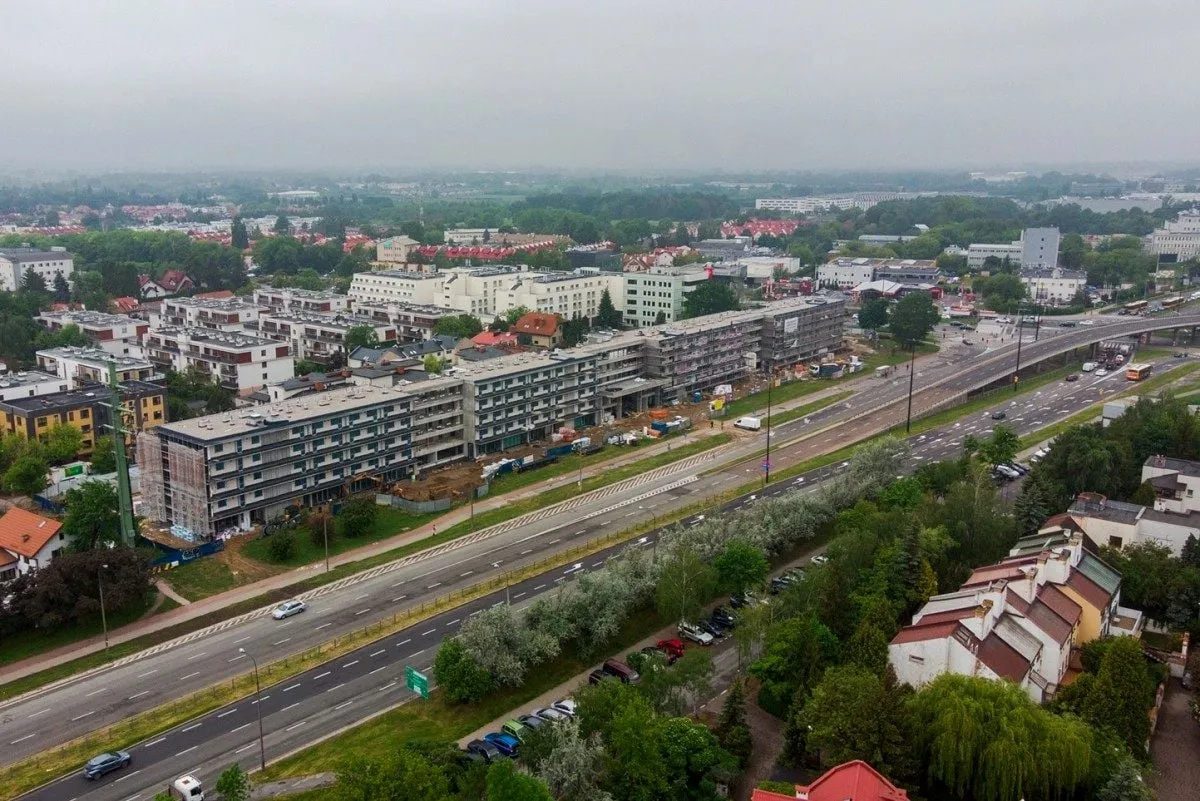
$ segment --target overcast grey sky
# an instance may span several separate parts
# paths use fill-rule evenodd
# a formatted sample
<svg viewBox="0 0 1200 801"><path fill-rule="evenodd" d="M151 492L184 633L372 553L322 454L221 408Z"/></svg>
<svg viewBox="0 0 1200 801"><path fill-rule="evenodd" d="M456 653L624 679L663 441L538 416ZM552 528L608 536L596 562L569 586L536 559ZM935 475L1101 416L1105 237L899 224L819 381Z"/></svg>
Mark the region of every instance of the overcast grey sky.
<svg viewBox="0 0 1200 801"><path fill-rule="evenodd" d="M970 167L1009 164L1167 160L1200 161L1200 94L1194 83L1200 12L1194 0L910 0L815 2L807 0L278 0L0 0L0 166L177 169L192 167L257 167L698 168Z"/></svg>

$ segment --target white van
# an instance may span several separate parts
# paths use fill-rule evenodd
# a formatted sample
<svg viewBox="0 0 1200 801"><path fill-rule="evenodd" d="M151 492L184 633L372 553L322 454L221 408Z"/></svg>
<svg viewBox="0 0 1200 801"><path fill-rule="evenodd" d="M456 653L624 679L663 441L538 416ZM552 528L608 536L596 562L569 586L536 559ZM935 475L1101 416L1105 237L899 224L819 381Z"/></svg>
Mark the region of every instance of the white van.
<svg viewBox="0 0 1200 801"><path fill-rule="evenodd" d="M744 416L735 421L734 426L740 428L755 431L760 430L762 424L760 418L751 416Z"/></svg>
<svg viewBox="0 0 1200 801"><path fill-rule="evenodd" d="M1095 370L1098 365L1094 362L1084 362L1081 368L1084 373L1089 373Z"/></svg>
<svg viewBox="0 0 1200 801"><path fill-rule="evenodd" d="M169 789L170 798L180 801L204 801L205 796L199 779L191 775L185 775L175 779Z"/></svg>

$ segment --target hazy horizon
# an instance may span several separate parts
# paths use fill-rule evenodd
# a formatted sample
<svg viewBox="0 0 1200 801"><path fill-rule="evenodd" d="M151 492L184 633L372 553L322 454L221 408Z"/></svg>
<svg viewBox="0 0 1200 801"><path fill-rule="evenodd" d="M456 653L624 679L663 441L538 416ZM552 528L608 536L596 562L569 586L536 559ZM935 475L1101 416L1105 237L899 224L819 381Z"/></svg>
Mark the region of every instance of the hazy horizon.
<svg viewBox="0 0 1200 801"><path fill-rule="evenodd" d="M1007 3L988 8L945 0L917 0L903 4L764 1L744 8L713 2L600 0L582 7L537 0L508 4L447 0L435 4L299 0L285 4L223 0L186 7L142 0L88 4L51 0L14 11L8 0L0 40L8 57L0 99L10 116L0 135L0 171L187 171L460 169L741 173L754 171L1022 169L1038 165L1195 163L1200 96L1172 77L1200 37L1200 21L1182 1L1135 5L1105 0Z"/></svg>

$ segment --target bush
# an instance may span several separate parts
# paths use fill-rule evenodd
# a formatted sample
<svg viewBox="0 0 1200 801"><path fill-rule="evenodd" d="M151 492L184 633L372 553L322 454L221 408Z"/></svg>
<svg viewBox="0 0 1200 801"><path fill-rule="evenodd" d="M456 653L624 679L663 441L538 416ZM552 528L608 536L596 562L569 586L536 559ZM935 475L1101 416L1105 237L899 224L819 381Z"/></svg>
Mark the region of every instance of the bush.
<svg viewBox="0 0 1200 801"><path fill-rule="evenodd" d="M357 537L365 534L372 528L377 512L377 508L373 498L363 497L358 497L352 499L345 504L341 512L343 534L349 537Z"/></svg>
<svg viewBox="0 0 1200 801"><path fill-rule="evenodd" d="M763 780L757 785L757 789L768 791L791 796L794 796L796 791L796 785L791 783L771 780Z"/></svg>
<svg viewBox="0 0 1200 801"><path fill-rule="evenodd" d="M326 510L315 510L308 516L307 523L311 543L314 547L321 548L325 546L327 532L329 540L334 538L335 530L334 522L331 515Z"/></svg>
<svg viewBox="0 0 1200 801"><path fill-rule="evenodd" d="M295 548L295 539L292 531L280 531L270 537L268 548L268 554L270 559L274 562L280 563L284 562L290 558L294 552Z"/></svg>

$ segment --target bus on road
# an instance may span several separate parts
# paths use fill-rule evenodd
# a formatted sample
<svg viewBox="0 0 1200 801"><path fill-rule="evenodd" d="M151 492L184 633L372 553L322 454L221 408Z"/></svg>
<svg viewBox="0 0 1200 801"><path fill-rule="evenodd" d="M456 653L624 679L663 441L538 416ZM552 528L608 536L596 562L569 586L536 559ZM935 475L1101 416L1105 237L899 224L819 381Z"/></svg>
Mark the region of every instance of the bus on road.
<svg viewBox="0 0 1200 801"><path fill-rule="evenodd" d="M1137 363L1128 365L1126 372L1126 379L1132 381L1140 381L1150 376L1152 369L1152 364Z"/></svg>

